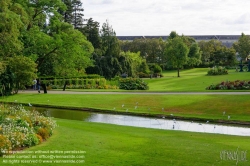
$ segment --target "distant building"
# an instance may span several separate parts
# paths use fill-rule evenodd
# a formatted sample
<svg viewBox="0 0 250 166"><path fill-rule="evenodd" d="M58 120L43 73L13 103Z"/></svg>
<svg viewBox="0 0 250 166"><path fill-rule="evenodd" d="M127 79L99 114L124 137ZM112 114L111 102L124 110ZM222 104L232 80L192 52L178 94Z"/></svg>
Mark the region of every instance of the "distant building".
<svg viewBox="0 0 250 166"><path fill-rule="evenodd" d="M198 42L203 40L206 41L212 40L212 39L221 41L223 45L228 46L226 47L230 47L232 46L234 42L238 41L241 35L196 35L192 36L188 36L193 38ZM117 36L118 39L121 40L133 41L135 39L140 38L138 39L146 38L150 39L155 38L163 38L161 39L165 40L169 37L167 36Z"/></svg>

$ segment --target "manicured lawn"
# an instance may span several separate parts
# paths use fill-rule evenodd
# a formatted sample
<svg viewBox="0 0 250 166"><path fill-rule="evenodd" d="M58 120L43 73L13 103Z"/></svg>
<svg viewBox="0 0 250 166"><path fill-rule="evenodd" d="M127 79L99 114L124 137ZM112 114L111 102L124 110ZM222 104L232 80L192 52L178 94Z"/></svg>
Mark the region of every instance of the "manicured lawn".
<svg viewBox="0 0 250 166"><path fill-rule="evenodd" d="M224 166L233 165L250 165L248 161L243 161L231 159L221 157L222 152L246 152L246 160L249 159L250 141L249 137L232 136L216 134L195 133L189 132L151 129L111 125L69 120L57 119L58 125L53 136L45 143L25 150L28 151L44 151L48 150L53 151L60 150L58 151L79 150L86 151L84 164L72 164L71 165L122 166L132 165L137 166L171 165L192 166L220 165ZM127 112L151 115L155 114L172 118L171 113L175 116L193 118L199 118L213 120L228 120L228 114L230 117L229 121L250 121L249 101L250 95L194 95L186 94L182 95L144 94L117 94L113 95L101 94L90 94L86 95L76 94L50 94L48 90L48 94L21 94L5 97L1 97L0 101L22 103L26 105L30 103L34 105L38 104L43 105L72 107L73 108L91 108L119 112ZM239 73L232 70L229 71L229 75L219 76L206 76L207 69L192 69L182 71L180 78L176 77L177 71L172 71L164 72L164 77L155 79L144 79L149 83L150 91L189 92L204 92L207 86L228 80L250 80L250 72ZM56 165L54 164L43 164L39 163L38 165ZM61 165L69 165L71 164L60 164ZM225 116L222 115L225 110ZM6 165L0 162L0 165Z"/></svg>
<svg viewBox="0 0 250 166"><path fill-rule="evenodd" d="M245 121L250 121L249 100L249 95L192 95L188 94L184 95L165 95L161 94L157 95L135 94L112 94L114 95L100 94L85 95L77 94L63 94L65 95L57 94L51 94L20 94L3 98L1 99L2 101L13 102L17 99L17 103L22 103L26 104L30 103L34 105L37 104L57 106L61 106L83 108L92 108L112 111L125 112L128 108L128 112L135 113L152 114L156 114L168 116L172 115L177 116L198 118L209 119L217 119L227 120L230 114L230 120ZM224 117L223 114L224 110L226 113ZM136 105L138 107L135 109ZM124 104L124 107L121 106Z"/></svg>
<svg viewBox="0 0 250 166"><path fill-rule="evenodd" d="M217 84L223 81L248 80L250 80L250 72L237 72L233 69L230 69L228 75L212 76L208 76L206 75L208 70L210 69L206 68L195 68L193 69L181 70L180 77L177 77L177 71L174 70L170 71L164 71L162 74L165 76L161 78L155 78L151 79L147 78L143 80L148 83L150 89L146 91L177 92L212 92L210 91L205 88L213 84ZM125 90L115 89L67 89L67 91L92 91L96 92L105 91L110 91L115 92L119 91L123 91L127 92ZM56 89L60 91L62 90L60 89Z"/></svg>
<svg viewBox="0 0 250 166"><path fill-rule="evenodd" d="M54 151L59 150L57 151L79 150L86 151L84 164L72 164L71 165L102 166L126 166L130 165L137 166L143 166L147 165L152 166L163 166L167 165L178 166L205 166L218 165L222 166L235 165L237 161L221 158L221 151L236 152L247 151L247 159L249 159L250 143L249 137L230 136L226 135L197 133L149 129L132 127L119 126L104 124L58 119L57 121L59 125L56 129L54 135L46 142L33 148L26 149L26 151L48 151L46 150ZM249 161L238 161L238 165L243 166L249 165ZM54 164L35 164L38 165L56 165ZM61 165L69 165L71 164L60 164ZM28 165L26 164L17 164L20 165Z"/></svg>
<svg viewBox="0 0 250 166"><path fill-rule="evenodd" d="M160 78L148 79L145 80L148 84L150 88L149 91L164 91L183 92L187 92L206 91L210 92L209 91L205 89L210 85L219 83L223 81L246 80L250 80L250 72L237 72L233 69L229 70L229 74L227 75L215 76L206 76L208 69L204 68L196 68L198 69L194 69L186 70L182 71L179 78L177 76L177 72L175 71L168 71L163 72L164 77Z"/></svg>

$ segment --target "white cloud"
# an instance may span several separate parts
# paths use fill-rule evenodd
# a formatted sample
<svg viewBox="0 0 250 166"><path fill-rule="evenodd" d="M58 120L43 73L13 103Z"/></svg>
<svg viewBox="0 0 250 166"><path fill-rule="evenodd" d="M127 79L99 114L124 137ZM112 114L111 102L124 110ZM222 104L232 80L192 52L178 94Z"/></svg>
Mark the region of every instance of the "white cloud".
<svg viewBox="0 0 250 166"><path fill-rule="evenodd" d="M168 35L173 30L180 34L191 35L240 35L242 31L246 34L250 34L250 13L249 11L250 1L244 0L164 0L125 0L96 0L86 1L84 0L83 3L85 18L89 18L91 17L96 21L100 22L101 26L107 18L110 23L118 35L122 36L123 35Z"/></svg>

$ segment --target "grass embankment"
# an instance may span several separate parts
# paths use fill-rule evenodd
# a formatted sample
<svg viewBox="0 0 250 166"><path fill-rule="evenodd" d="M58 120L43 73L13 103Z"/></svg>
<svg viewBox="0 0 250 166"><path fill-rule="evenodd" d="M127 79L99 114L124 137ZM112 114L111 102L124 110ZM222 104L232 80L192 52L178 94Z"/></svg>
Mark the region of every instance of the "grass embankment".
<svg viewBox="0 0 250 166"><path fill-rule="evenodd" d="M182 165L189 166L205 166L218 165L222 166L235 165L237 161L221 156L222 152L235 152L238 150L239 155L243 150L246 155L246 160L249 159L249 154L245 151L250 151L250 141L249 137L231 136L216 134L194 133L188 132L161 130L120 126L105 124L93 123L78 121L57 119L59 125L52 136L49 141L35 147L33 147L25 150L28 151L57 151L79 150L86 151L84 164L71 164L72 165L101 166L126 166L130 165L139 166L146 166L144 165L157 166L163 165L174 166ZM237 165L245 166L249 165L249 161L242 161L239 159ZM46 164L38 163L37 166L42 165L56 165L54 164ZM52 161L59 160L57 159L43 159ZM39 157L40 153L34 155ZM62 165L70 165L70 164L59 164ZM28 165L26 164L17 164L20 165Z"/></svg>
<svg viewBox="0 0 250 166"><path fill-rule="evenodd" d="M43 105L71 107L74 108L90 108L103 110L107 110L113 112L124 112L140 114L160 115L169 116L172 114L179 117L196 118L200 118L206 120L228 120L228 116L230 116L229 120L242 121L246 121L250 122L249 99L249 95L192 95L188 94L184 95L165 95L161 94L157 95L133 94L118 94L114 95L100 94L85 95L77 94L29 94L18 94L18 95L6 97L0 101L14 102L16 99L18 103L23 103L27 104L30 103L34 105L38 104ZM225 116L222 115L225 110ZM124 104L124 107L121 106Z"/></svg>

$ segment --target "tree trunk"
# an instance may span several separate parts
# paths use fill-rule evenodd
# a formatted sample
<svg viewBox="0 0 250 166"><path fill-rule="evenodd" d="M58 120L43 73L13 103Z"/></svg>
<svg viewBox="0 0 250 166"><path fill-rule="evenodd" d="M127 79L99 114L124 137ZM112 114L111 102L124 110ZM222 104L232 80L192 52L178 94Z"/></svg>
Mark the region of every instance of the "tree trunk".
<svg viewBox="0 0 250 166"><path fill-rule="evenodd" d="M178 69L178 77L180 77L180 73L179 75L180 69L178 67L177 71Z"/></svg>

